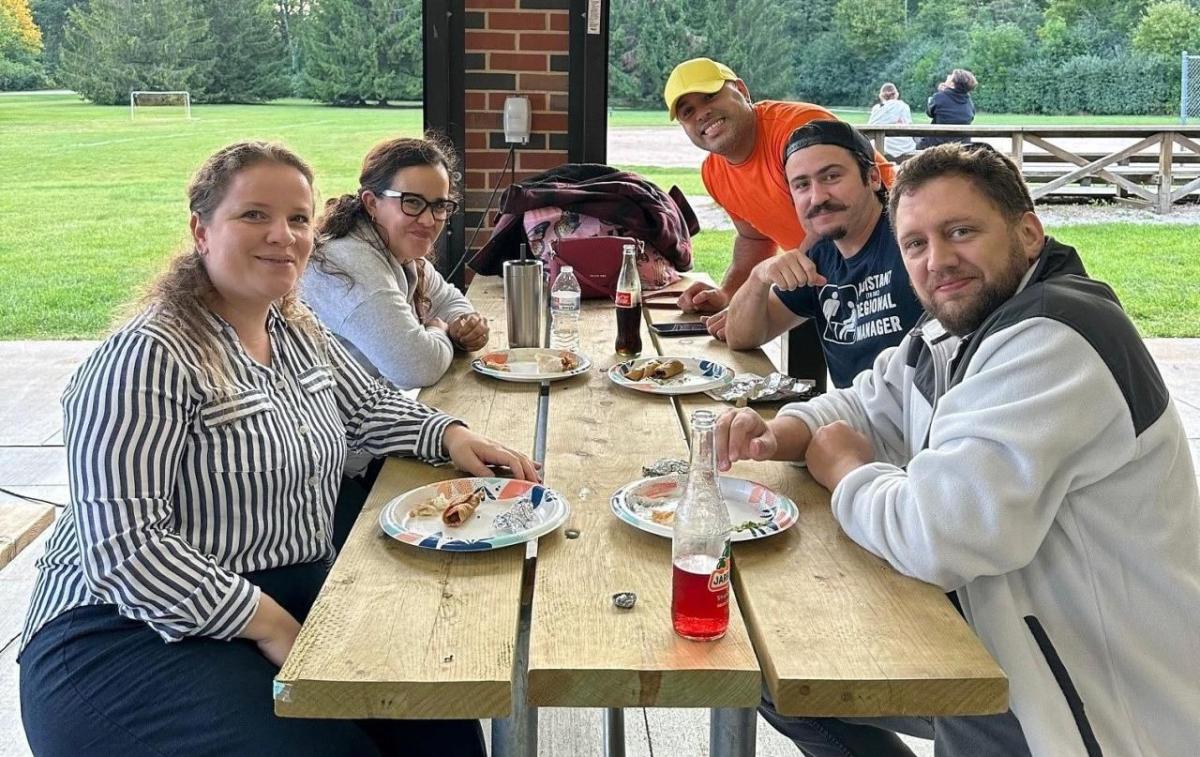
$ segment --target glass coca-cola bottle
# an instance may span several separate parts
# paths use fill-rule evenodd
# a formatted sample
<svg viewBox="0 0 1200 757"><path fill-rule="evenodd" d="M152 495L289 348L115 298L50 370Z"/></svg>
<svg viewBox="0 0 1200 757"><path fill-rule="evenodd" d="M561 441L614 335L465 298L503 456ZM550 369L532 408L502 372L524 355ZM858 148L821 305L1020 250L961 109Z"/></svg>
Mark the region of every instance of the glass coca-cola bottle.
<svg viewBox="0 0 1200 757"><path fill-rule="evenodd" d="M623 357L637 357L642 350L641 329L641 284L637 266L636 249L633 244L623 246L623 258L615 295L617 326L617 335L615 345L616 352Z"/></svg>
<svg viewBox="0 0 1200 757"><path fill-rule="evenodd" d="M698 410L691 415L691 464L682 497L677 507L674 522L672 553L673 562L672 619L675 632L682 637L695 640L713 640L724 636L728 625L731 560L731 524L727 508L719 488L717 475L714 436L716 416L712 411Z"/></svg>

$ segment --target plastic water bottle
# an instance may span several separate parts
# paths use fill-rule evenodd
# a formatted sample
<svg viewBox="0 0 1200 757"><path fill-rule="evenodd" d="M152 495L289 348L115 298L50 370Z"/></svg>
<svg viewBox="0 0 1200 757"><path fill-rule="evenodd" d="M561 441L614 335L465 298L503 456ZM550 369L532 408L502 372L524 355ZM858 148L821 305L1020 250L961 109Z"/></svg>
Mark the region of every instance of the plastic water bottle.
<svg viewBox="0 0 1200 757"><path fill-rule="evenodd" d="M581 305L581 293L580 286L571 266L563 265L551 288L551 348L578 352L580 343L579 328L579 317Z"/></svg>

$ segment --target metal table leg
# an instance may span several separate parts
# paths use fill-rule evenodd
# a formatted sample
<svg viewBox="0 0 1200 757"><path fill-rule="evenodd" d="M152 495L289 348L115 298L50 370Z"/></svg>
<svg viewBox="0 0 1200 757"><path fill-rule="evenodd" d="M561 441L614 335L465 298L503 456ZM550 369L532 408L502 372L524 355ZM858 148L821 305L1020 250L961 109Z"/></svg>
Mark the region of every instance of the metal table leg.
<svg viewBox="0 0 1200 757"><path fill-rule="evenodd" d="M619 708L607 708L605 712L604 737L604 754L608 757L625 757L625 737L624 710Z"/></svg>
<svg viewBox="0 0 1200 757"><path fill-rule="evenodd" d="M710 757L754 757L756 748L757 709L752 708L712 708L710 712Z"/></svg>
<svg viewBox="0 0 1200 757"><path fill-rule="evenodd" d="M510 718L492 720L492 757L536 757L538 749L538 708L528 706L527 691L532 597L536 571L536 540L526 545L526 559L522 579L522 594L514 657L513 707ZM549 384L543 381L539 393L533 455L535 462L544 464L549 414Z"/></svg>
<svg viewBox="0 0 1200 757"><path fill-rule="evenodd" d="M492 757L536 757L538 749L538 709L527 705L528 664L531 605L523 602L520 610L514 665L513 706L510 718L492 719ZM526 561L526 573L532 572L532 561Z"/></svg>

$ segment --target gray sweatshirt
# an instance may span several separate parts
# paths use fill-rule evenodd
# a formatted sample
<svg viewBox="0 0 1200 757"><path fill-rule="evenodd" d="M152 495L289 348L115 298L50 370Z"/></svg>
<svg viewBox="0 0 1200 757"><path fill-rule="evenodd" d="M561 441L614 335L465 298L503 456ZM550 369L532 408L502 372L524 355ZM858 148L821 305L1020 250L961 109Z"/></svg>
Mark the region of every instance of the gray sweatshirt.
<svg viewBox="0 0 1200 757"><path fill-rule="evenodd" d="M383 378L404 389L428 386L438 381L447 369L453 357L454 348L450 340L440 329L428 328L418 320L413 300L418 265L424 266L426 288L431 304L428 316L448 322L461 315L476 312L472 304L425 259L401 265L390 253L378 249L356 234L326 242L322 249L329 261L352 278L353 282L323 271L314 263L309 264L301 280L301 295L318 317L337 337L353 356L374 376Z"/></svg>

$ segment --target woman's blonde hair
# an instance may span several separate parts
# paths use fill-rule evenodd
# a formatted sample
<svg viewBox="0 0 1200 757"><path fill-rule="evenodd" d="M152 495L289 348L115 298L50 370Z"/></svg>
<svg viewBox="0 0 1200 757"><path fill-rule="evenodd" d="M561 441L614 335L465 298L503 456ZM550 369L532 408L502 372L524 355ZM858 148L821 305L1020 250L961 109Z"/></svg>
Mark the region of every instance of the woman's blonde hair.
<svg viewBox="0 0 1200 757"><path fill-rule="evenodd" d="M230 375L226 352L215 339L211 326L209 303L217 292L205 267L204 256L192 243L171 257L165 270L150 283L136 305L136 310L153 309L156 316L168 320L178 327L199 350L204 369L216 387L228 386ZM235 177L243 171L261 163L271 162L294 168L304 176L311 189L314 179L311 167L291 150L281 144L261 141L243 141L226 146L209 157L192 177L187 189L190 211L204 223L211 222L214 212L226 196ZM294 288L276 302L284 319L317 337L320 344L320 329L311 312L301 304Z"/></svg>
<svg viewBox="0 0 1200 757"><path fill-rule="evenodd" d="M402 169L418 166L442 166L450 180L452 196L457 166L456 154L450 142L436 132L429 131L422 138L404 137L386 140L373 146L364 159L359 178L359 188L354 194L346 194L328 201L318 225L318 242L311 261L323 272L343 278L353 287L353 280L328 260L322 249L323 244L331 240L353 235L385 254L389 254L386 232L371 219L362 200L362 192L369 190L377 195L389 188L396 173ZM429 297L424 267L419 265L413 295L414 308L419 321L424 322L432 305ZM371 233L364 235L359 230L364 221L370 227Z"/></svg>

